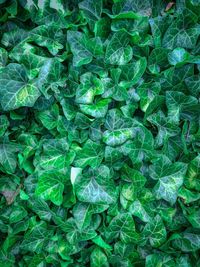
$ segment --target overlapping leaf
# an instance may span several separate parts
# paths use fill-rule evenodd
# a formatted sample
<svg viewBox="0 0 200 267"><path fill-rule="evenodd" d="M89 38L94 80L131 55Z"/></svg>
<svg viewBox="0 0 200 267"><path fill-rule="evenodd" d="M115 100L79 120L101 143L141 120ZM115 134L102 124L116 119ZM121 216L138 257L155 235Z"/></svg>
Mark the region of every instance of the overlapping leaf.
<svg viewBox="0 0 200 267"><path fill-rule="evenodd" d="M82 267L86 266L99 267L162 267L199 267L200 229L200 175L199 171L200 163L200 106L199 101L200 83L200 28L199 24L200 2L193 0L182 1L98 0L79 0L73 1L55 0L43 1L21 0L0 1L0 241L0 266L41 267L55 266Z"/></svg>

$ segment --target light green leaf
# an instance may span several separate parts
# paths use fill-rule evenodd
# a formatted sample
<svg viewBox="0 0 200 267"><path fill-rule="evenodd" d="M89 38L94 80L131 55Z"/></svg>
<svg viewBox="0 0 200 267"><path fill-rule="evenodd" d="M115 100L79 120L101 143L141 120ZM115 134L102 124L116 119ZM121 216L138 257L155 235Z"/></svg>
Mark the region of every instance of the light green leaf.
<svg viewBox="0 0 200 267"><path fill-rule="evenodd" d="M35 167L37 168L41 168L46 170L55 169L60 170L65 168L71 164L75 156L75 154L73 151L69 151L69 146L66 138L61 138L63 139L48 139L44 140L43 145L42 144L43 149L42 153L35 158L34 163Z"/></svg>
<svg viewBox="0 0 200 267"><path fill-rule="evenodd" d="M150 82L148 83L144 83L137 88L138 95L140 96L140 107L143 112L147 112L146 111L154 99L159 93L161 89L161 87L159 83L155 82Z"/></svg>
<svg viewBox="0 0 200 267"><path fill-rule="evenodd" d="M38 184L36 190L36 196L40 196L42 199L46 200L50 200L56 205L61 205L63 201L63 196L64 186L66 182L69 178L68 175L61 173L57 171L44 171L46 172L42 172L39 176L39 179Z"/></svg>
<svg viewBox="0 0 200 267"><path fill-rule="evenodd" d="M143 221L144 222L150 222L151 218L149 214L149 212L146 208L145 210L145 205L142 204L139 200L135 200L130 206L129 208L129 212L133 215L137 217Z"/></svg>
<svg viewBox="0 0 200 267"><path fill-rule="evenodd" d="M106 114L108 109L108 104L112 101L109 99L105 99L101 100L94 104L88 105L81 104L80 107L81 111L86 114L96 118L101 118L105 117Z"/></svg>
<svg viewBox="0 0 200 267"><path fill-rule="evenodd" d="M76 102L80 104L90 104L93 102L95 95L99 95L103 93L104 91L104 89L102 81L95 76L95 75L90 72L87 72L82 75L81 74L80 80L81 84L78 87L76 91Z"/></svg>

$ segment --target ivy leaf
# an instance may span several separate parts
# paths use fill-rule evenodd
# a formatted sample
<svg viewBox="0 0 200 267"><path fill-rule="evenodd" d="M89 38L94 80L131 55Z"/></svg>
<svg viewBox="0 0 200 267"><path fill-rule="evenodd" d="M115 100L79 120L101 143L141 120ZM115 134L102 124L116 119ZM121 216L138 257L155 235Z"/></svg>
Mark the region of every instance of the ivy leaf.
<svg viewBox="0 0 200 267"><path fill-rule="evenodd" d="M167 233L164 225L160 216L158 214L153 220L146 224L143 231L143 235L147 238L148 238L149 242L150 242L151 246L156 247L158 247L164 243L166 239L167 235Z"/></svg>
<svg viewBox="0 0 200 267"><path fill-rule="evenodd" d="M186 233L183 233L176 239L172 241L173 245L173 247L178 248L182 251L185 252L197 251L198 250L200 246L199 235L197 234L190 233L184 232Z"/></svg>
<svg viewBox="0 0 200 267"><path fill-rule="evenodd" d="M75 186L75 191L79 200L83 202L86 202L96 204L108 204L115 203L117 196L116 186L110 176L110 172L107 166L102 165L97 169L91 169L86 175L80 176L80 177L76 179Z"/></svg>
<svg viewBox="0 0 200 267"><path fill-rule="evenodd" d="M94 142L90 140L88 140L84 145L82 149L81 148L81 153L77 153L74 163L76 167L80 167L83 168L87 166L89 166L94 167L94 168L99 166L103 158L103 146Z"/></svg>
<svg viewBox="0 0 200 267"><path fill-rule="evenodd" d="M18 150L18 149L14 144L8 143L2 143L4 144L0 144L0 164L7 173L14 173L16 169L17 165L17 158L16 153Z"/></svg>
<svg viewBox="0 0 200 267"><path fill-rule="evenodd" d="M21 245L20 246L21 249L27 251L33 251L37 253L40 253L44 245L46 240L52 235L52 231L48 232L46 223L42 222L40 222L40 223L36 225L32 231L31 230L26 233L25 238Z"/></svg>
<svg viewBox="0 0 200 267"><path fill-rule="evenodd" d="M170 64L176 66L180 66L188 62L190 58L190 54L183 48L175 48L170 54L169 52L168 59Z"/></svg>
<svg viewBox="0 0 200 267"><path fill-rule="evenodd" d="M132 49L130 45L129 44L129 36L124 32L117 32L116 34L115 32L107 46L105 57L106 61L106 63L114 65L123 65L128 63L131 59L133 55Z"/></svg>
<svg viewBox="0 0 200 267"><path fill-rule="evenodd" d="M162 158L154 163L150 168L150 176L154 179L158 180L158 181L154 188L154 192L157 199L163 199L167 201L173 205L176 201L178 194L178 189L182 186L187 169L187 165L183 163L179 162L171 164L170 161L165 158L162 157Z"/></svg>
<svg viewBox="0 0 200 267"><path fill-rule="evenodd" d="M1 115L0 118L0 136L3 136L9 125L9 122L6 116L7 115Z"/></svg>
<svg viewBox="0 0 200 267"><path fill-rule="evenodd" d="M102 55L103 51L101 39L97 38L90 38L88 37L84 34L80 32L70 31L68 31L67 38L68 41L73 54L74 55L73 64L78 67L82 65L90 63L92 61L93 57L97 57Z"/></svg>
<svg viewBox="0 0 200 267"><path fill-rule="evenodd" d="M121 240L126 243L134 242L136 237L135 236L135 224L133 219L131 215L127 213L123 213L125 214L121 214L113 218L113 220L111 221L107 230L107 238L109 238L113 239L119 237L120 237Z"/></svg>
<svg viewBox="0 0 200 267"><path fill-rule="evenodd" d="M102 2L101 0L97 2L98 1L92 0L85 0L79 3L79 7L83 12L84 16L90 25L91 24L93 26L95 22L99 20L101 16L102 10Z"/></svg>
<svg viewBox="0 0 200 267"><path fill-rule="evenodd" d="M187 87L191 94L192 95L196 97L197 97L200 91L199 80L200 82L200 77L199 75L195 75L190 77L189 77L185 79L185 84L186 82Z"/></svg>
<svg viewBox="0 0 200 267"><path fill-rule="evenodd" d="M25 68L23 66L16 63L11 63L3 69L1 71L0 80L1 92L0 90L1 101L0 101L3 109L6 110L11 110L24 106L32 107L40 95L39 91L34 83L28 80Z"/></svg>
<svg viewBox="0 0 200 267"><path fill-rule="evenodd" d="M91 267L108 267L109 265L108 260L105 253L99 248L95 248L91 254L90 259L91 263Z"/></svg>
<svg viewBox="0 0 200 267"><path fill-rule="evenodd" d="M193 12L188 9L184 9L182 13L181 12L169 27L165 33L163 37L163 46L167 48L172 49L176 47L181 47L190 49L194 48L195 45L198 37L200 33L199 28L195 23L197 21L197 17Z"/></svg>
<svg viewBox="0 0 200 267"><path fill-rule="evenodd" d="M166 93L166 102L168 110L168 114L170 121L176 124L179 122L181 114L183 117L184 111L184 110L188 110L192 108L193 105L195 107L198 102L196 98L192 96L187 96L181 92L169 91L167 92Z"/></svg>
<svg viewBox="0 0 200 267"><path fill-rule="evenodd" d="M47 47L50 53L52 53L52 55L56 55L59 51L59 50L63 48L62 39L63 39L63 35L61 31L56 28L58 27L51 27L43 25L40 26L35 28L31 33L31 37L35 43L41 46Z"/></svg>
<svg viewBox="0 0 200 267"><path fill-rule="evenodd" d="M134 124L132 120L128 118L124 118L119 110L115 109L113 109L109 111L106 118L105 127L108 129L104 132L103 136L103 140L106 144L110 146L114 146L122 144L127 140L133 137L133 131L132 127Z"/></svg>
<svg viewBox="0 0 200 267"><path fill-rule="evenodd" d="M67 180L68 180L68 176L57 171L44 171L46 172L42 172L39 176L39 179L38 184L36 190L36 196L40 196L42 199L46 200L50 200L56 205L61 205L63 201L63 196L64 186Z"/></svg>
<svg viewBox="0 0 200 267"><path fill-rule="evenodd" d="M124 155L128 155L133 162L136 163L140 163L141 161L146 159L147 160L153 157L154 153L154 148L153 150L154 141L151 132L148 131L145 127L141 126L138 126L133 128L133 141L129 141L125 143L122 147L122 151Z"/></svg>
<svg viewBox="0 0 200 267"><path fill-rule="evenodd" d="M111 102L110 99L103 99L92 105L85 105L81 104L80 107L81 111L86 114L96 118L102 118L106 115L108 108L108 104Z"/></svg>
<svg viewBox="0 0 200 267"><path fill-rule="evenodd" d="M150 115L147 119L149 121L158 128L158 133L156 137L156 144L159 146L163 145L168 139L170 137L175 136L179 134L180 130L177 126L172 123L169 122L162 111L159 111L158 113Z"/></svg>
<svg viewBox="0 0 200 267"><path fill-rule="evenodd" d="M43 152L39 155L35 159L34 163L37 168L41 168L46 170L55 169L60 170L65 168L71 164L75 156L75 153L71 151L67 151L69 150L69 146L67 140L64 138L56 140L52 139L48 139L44 141L43 146Z"/></svg>

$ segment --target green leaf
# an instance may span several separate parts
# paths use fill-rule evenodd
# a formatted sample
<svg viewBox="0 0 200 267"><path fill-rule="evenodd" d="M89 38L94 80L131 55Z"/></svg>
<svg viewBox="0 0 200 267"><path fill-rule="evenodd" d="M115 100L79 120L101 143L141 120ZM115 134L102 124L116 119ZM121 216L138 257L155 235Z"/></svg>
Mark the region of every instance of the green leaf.
<svg viewBox="0 0 200 267"><path fill-rule="evenodd" d="M100 165L103 158L103 146L94 142L90 140L88 140L84 145L82 149L81 148L81 152L77 153L74 163L76 167L80 167L83 168L87 166L96 167L97 167Z"/></svg>
<svg viewBox="0 0 200 267"><path fill-rule="evenodd" d="M195 23L197 21L197 17L193 12L188 9L184 9L182 13L181 12L169 27L165 33L163 37L163 46L169 49L173 49L177 47L181 47L190 49L194 48L195 45L198 37L200 33L200 29L199 28Z"/></svg>
<svg viewBox="0 0 200 267"><path fill-rule="evenodd" d="M0 68L5 67L6 64L8 59L8 55L7 51L3 48L0 48Z"/></svg>
<svg viewBox="0 0 200 267"><path fill-rule="evenodd" d="M50 139L44 140L43 145L43 150L41 154L36 157L35 156L34 164L36 168L41 168L46 170L55 169L60 170L65 168L69 166L72 162L75 156L75 152L69 151L69 146L67 141L65 137L61 139L56 139L58 140Z"/></svg>
<svg viewBox="0 0 200 267"><path fill-rule="evenodd" d="M0 145L0 164L3 168L4 171L8 173L14 173L16 169L17 163L17 159L16 152L18 151L17 147L13 144L9 143L3 143L1 144Z"/></svg>
<svg viewBox="0 0 200 267"><path fill-rule="evenodd" d="M145 83L141 85L137 88L138 94L140 97L140 107L143 112L147 112L146 111L150 105L159 93L161 89L161 87L159 83L155 82L156 83L148 82L150 83Z"/></svg>
<svg viewBox="0 0 200 267"><path fill-rule="evenodd" d="M185 79L185 82L188 89L191 94L192 95L196 97L197 97L200 91L200 84L199 86L200 77L199 75L196 75L189 77Z"/></svg>
<svg viewBox="0 0 200 267"><path fill-rule="evenodd" d="M107 230L107 238L109 239L113 239L119 237L120 237L121 240L126 243L134 242L136 237L135 234L135 225L134 221L132 217L129 213L123 213L125 214L121 214L113 218L113 220L111 221Z"/></svg>
<svg viewBox="0 0 200 267"><path fill-rule="evenodd" d="M82 75L81 74L80 80L81 84L78 87L76 91L76 102L80 104L90 104L93 102L95 95L99 95L103 93L104 91L103 84L100 79L99 80L96 76L89 72L87 72Z"/></svg>
<svg viewBox="0 0 200 267"><path fill-rule="evenodd" d="M26 266L33 267L59 266L64 267L102 266L109 267L199 267L200 184L200 104L199 100L200 86L200 0L179 0L175 1L159 0L48 0L41 1L27 0L0 0L0 241L0 267Z"/></svg>
<svg viewBox="0 0 200 267"><path fill-rule="evenodd" d="M46 223L42 222L38 223L40 224L35 225L35 227L31 230L30 230L26 233L25 238L21 244L20 247L22 250L27 251L39 253L42 249L45 243L45 242L48 238L48 237L52 235L52 233L51 231L47 231L47 227Z"/></svg>
<svg viewBox="0 0 200 267"><path fill-rule="evenodd" d="M105 253L100 249L99 248L95 248L92 252L90 256L90 259L91 267L108 267L109 265L108 260Z"/></svg>
<svg viewBox="0 0 200 267"><path fill-rule="evenodd" d="M150 175L152 179L154 179L158 180L158 181L154 188L154 192L157 199L163 199L167 201L173 205L176 201L178 194L178 189L182 186L187 169L187 165L183 163L179 162L171 164L169 160L163 157L162 158L156 161L150 168Z"/></svg>
<svg viewBox="0 0 200 267"><path fill-rule="evenodd" d="M180 131L180 128L172 123L169 122L162 111L158 111L158 112L153 114L148 117L147 116L147 120L157 127L158 131L158 133L156 137L156 144L159 146L163 145L168 139L170 137L178 135Z"/></svg>
<svg viewBox="0 0 200 267"><path fill-rule="evenodd" d="M129 36L124 32L118 32L113 35L107 46L106 51L105 57L106 63L114 65L123 65L128 63L131 59L133 55L133 52L131 47L129 44Z"/></svg>
<svg viewBox="0 0 200 267"><path fill-rule="evenodd" d="M57 29L57 27L50 27L43 25L33 29L31 33L31 37L33 40L37 45L46 47L52 55L56 55L59 51L59 50L63 48L62 41L63 36L62 32Z"/></svg>
<svg viewBox="0 0 200 267"><path fill-rule="evenodd" d="M154 253L156 254L151 254L147 256L146 261L146 263L145 261L147 267L158 267L163 265L164 266L168 266L173 267L177 266L174 264L176 264L171 256L167 254L161 253L158 254Z"/></svg>
<svg viewBox="0 0 200 267"><path fill-rule="evenodd" d="M149 212L146 207L146 209L145 210L145 205L142 204L139 200L135 200L130 206L129 208L129 212L133 215L137 217L143 221L144 222L148 222L152 219L151 218L149 214Z"/></svg>
<svg viewBox="0 0 200 267"><path fill-rule="evenodd" d="M188 111L199 102L197 100L195 97L189 96L186 95L181 92L172 91L168 91L167 93L166 91L166 103L168 110L168 114L170 122L177 124L179 122L181 114L183 117L184 115L184 111Z"/></svg>
<svg viewBox="0 0 200 267"><path fill-rule="evenodd" d="M68 176L57 171L44 171L46 172L42 172L39 176L39 179L38 184L36 190L36 196L40 196L42 199L46 200L50 200L56 205L61 205L63 201L63 196L64 186L67 180L69 179Z"/></svg>
<svg viewBox="0 0 200 267"><path fill-rule="evenodd" d="M200 165L200 157L199 155L196 157L189 163L188 168L186 175L185 183L187 187L187 188L192 189L196 189L194 190L200 191L200 180L198 178L200 173L199 169Z"/></svg>
<svg viewBox="0 0 200 267"><path fill-rule="evenodd" d="M9 121L6 116L7 115L1 115L0 118L0 136L3 136L9 125Z"/></svg>
<svg viewBox="0 0 200 267"><path fill-rule="evenodd" d="M168 59L170 64L176 66L180 66L188 62L190 58L190 54L183 48L175 48L172 52L168 54Z"/></svg>
<svg viewBox="0 0 200 267"><path fill-rule="evenodd" d="M102 10L102 0L98 1L98 2L94 0L85 0L79 3L79 7L83 12L84 16L90 25L91 24L93 26L95 22L99 20L101 16Z"/></svg>
<svg viewBox="0 0 200 267"><path fill-rule="evenodd" d="M200 246L200 242L199 235L197 234L190 233L184 232L176 239L172 241L173 247L176 248L177 248L184 252L193 252L198 250Z"/></svg>
<svg viewBox="0 0 200 267"><path fill-rule="evenodd" d="M119 83L123 86L132 86L138 83L140 79L144 73L146 69L147 64L146 59L147 58L141 57L140 59L135 62L131 63L130 63L126 65L121 66L122 73L121 76L122 81Z"/></svg>
<svg viewBox="0 0 200 267"><path fill-rule="evenodd" d="M153 220L146 224L143 231L143 235L148 239L152 247L158 247L163 244L166 240L167 234L165 227L161 218L158 214Z"/></svg>
<svg viewBox="0 0 200 267"><path fill-rule="evenodd" d="M86 35L80 32L70 31L68 31L67 38L69 44L72 52L74 56L73 61L73 65L77 67L90 63L94 57L102 56L103 52L102 43L100 38L90 38Z"/></svg>
<svg viewBox="0 0 200 267"><path fill-rule="evenodd" d="M110 99L104 99L92 105L87 105L81 104L80 106L80 110L84 113L93 117L97 118L101 118L105 117L106 114L108 109L108 104L111 102Z"/></svg>
<svg viewBox="0 0 200 267"><path fill-rule="evenodd" d="M86 202L96 204L110 204L115 203L115 202L117 198L117 192L116 187L113 181L110 176L110 172L108 167L107 167L103 165L96 169L92 169L85 175L83 175L77 178L75 182L75 191L79 200L83 202Z"/></svg>
<svg viewBox="0 0 200 267"><path fill-rule="evenodd" d="M77 225L80 230L81 230L88 227L91 223L92 215L95 214L100 213L104 211L108 208L108 205L104 205L100 204L99 205L86 203L76 203L78 204L74 206L73 211L73 215L75 219ZM96 243L102 242L103 245L103 242L100 237L96 239L95 238ZM93 241L94 243L94 240Z"/></svg>
<svg viewBox="0 0 200 267"><path fill-rule="evenodd" d="M43 111L42 111L37 114L39 119L42 123L44 126L45 127L49 130L50 130L54 129L57 125L58 121L57 123L59 113L59 109L57 105L55 104L53 105L48 109Z"/></svg>
<svg viewBox="0 0 200 267"><path fill-rule="evenodd" d="M164 66L168 64L167 59L168 50L164 48L160 47L158 48L153 49L149 57L148 62L149 68L150 70L150 72L153 67L155 68L155 67L159 69L159 73L160 71L160 69Z"/></svg>
<svg viewBox="0 0 200 267"><path fill-rule="evenodd" d="M11 110L24 106L32 107L40 95L39 91L34 83L28 80L25 68L21 65L14 63L10 63L10 64L1 70L0 81L1 92L0 90L1 101L0 101L3 109L6 110Z"/></svg>
<svg viewBox="0 0 200 267"><path fill-rule="evenodd" d="M116 18L129 18L131 19L140 17L141 15L143 16L147 16L151 14L151 1L142 1L144 2L136 1L133 2L129 0L124 0L122 1L116 1L116 2L113 6L113 13L114 13L116 17L118 13L118 17Z"/></svg>
<svg viewBox="0 0 200 267"><path fill-rule="evenodd" d="M151 132L146 129L146 128L142 126L138 126L133 128L133 133L132 140L134 141L129 141L125 143L122 147L122 151L125 156L128 155L134 164L135 163L139 163L143 160L147 160L154 156L154 152L154 147L153 149L154 141Z"/></svg>
<svg viewBox="0 0 200 267"><path fill-rule="evenodd" d="M132 127L133 127L134 123L131 119L127 118L124 118L122 114L119 110L115 109L111 109L113 110L109 110L108 115L107 113L106 119L105 126L107 130L103 133L103 140L106 144L110 146L114 146L122 144L127 140L131 138L134 135Z"/></svg>

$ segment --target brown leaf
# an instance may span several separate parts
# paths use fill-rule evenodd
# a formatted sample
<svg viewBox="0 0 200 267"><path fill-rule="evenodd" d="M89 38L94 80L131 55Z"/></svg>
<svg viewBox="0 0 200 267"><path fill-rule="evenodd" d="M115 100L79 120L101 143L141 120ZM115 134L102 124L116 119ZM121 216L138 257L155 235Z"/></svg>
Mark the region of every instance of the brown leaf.
<svg viewBox="0 0 200 267"><path fill-rule="evenodd" d="M19 185L19 187L15 190L17 191L12 191L6 190L1 192L1 193L6 199L8 205L12 204L14 201L16 197L19 193L22 186L23 185Z"/></svg>
<svg viewBox="0 0 200 267"><path fill-rule="evenodd" d="M170 10L173 6L174 4L175 6L175 2L169 2L166 7L165 11L166 11Z"/></svg>

